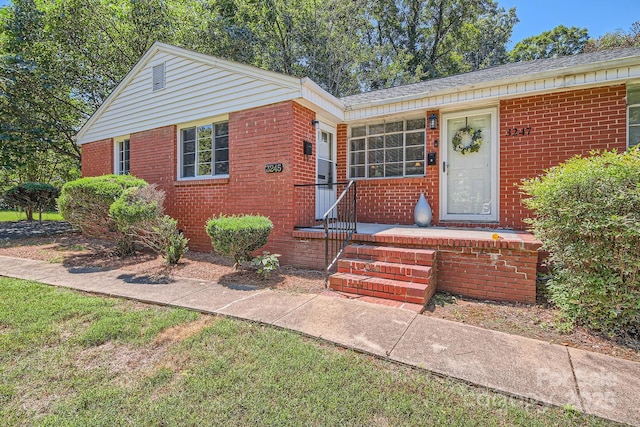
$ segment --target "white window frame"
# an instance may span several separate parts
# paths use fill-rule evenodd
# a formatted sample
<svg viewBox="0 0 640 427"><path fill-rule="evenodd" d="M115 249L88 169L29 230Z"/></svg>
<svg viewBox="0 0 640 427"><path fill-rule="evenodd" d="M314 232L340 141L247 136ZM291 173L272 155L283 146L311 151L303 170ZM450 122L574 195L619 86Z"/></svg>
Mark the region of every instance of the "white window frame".
<svg viewBox="0 0 640 427"><path fill-rule="evenodd" d="M428 121L426 115L420 115L404 117L394 117L363 122L354 123L350 125L347 130L347 175L349 180L367 180L388 179L417 178L426 176L426 161L427 131ZM387 133L368 135L369 126L403 121L403 129L406 129L406 122L421 119L425 121L425 126L421 130L424 132L423 150L423 158L421 161L423 164L423 170L421 174L416 174L406 175L406 135L409 133L417 133L420 129L404 130L400 132L389 132L392 133L402 133L402 161L401 159L403 175L392 176L369 177L369 167L368 154L370 150L366 141L370 137L375 136L386 135ZM365 138L365 148L364 152L365 158L365 177L351 177L351 140L358 139ZM352 137L352 128L362 127L366 126L365 135L360 137ZM387 164L387 161L382 164Z"/></svg>
<svg viewBox="0 0 640 427"><path fill-rule="evenodd" d="M130 174L130 135L114 138L114 174L121 175ZM127 162L123 159L121 159L121 155L123 151L125 143L128 145L129 156L128 163L128 170L124 170L124 166Z"/></svg>
<svg viewBox="0 0 640 427"><path fill-rule="evenodd" d="M215 134L215 125L230 121L228 115L223 115L208 119L185 123L177 126L177 132L176 139L178 147L177 148L177 181L183 181L228 178L230 174L214 174L215 162L212 153L212 174L208 175L197 175L197 161L198 157L197 144L197 135L196 138L196 162L194 166L194 176L183 176L183 150L182 131L185 129L207 125L214 125L212 136ZM230 167L231 162L228 158L229 165Z"/></svg>
<svg viewBox="0 0 640 427"><path fill-rule="evenodd" d="M640 128L640 123L636 123L632 124L631 121L631 108L640 108L640 102L633 104L627 104L627 138L626 145L627 149L632 148L630 147L640 146L640 142L634 145L630 145L631 141L630 140L631 133L630 131L632 127L636 127ZM627 99L629 99L629 94L632 92L636 93L639 98L640 96L640 85L636 85L632 86L627 86Z"/></svg>

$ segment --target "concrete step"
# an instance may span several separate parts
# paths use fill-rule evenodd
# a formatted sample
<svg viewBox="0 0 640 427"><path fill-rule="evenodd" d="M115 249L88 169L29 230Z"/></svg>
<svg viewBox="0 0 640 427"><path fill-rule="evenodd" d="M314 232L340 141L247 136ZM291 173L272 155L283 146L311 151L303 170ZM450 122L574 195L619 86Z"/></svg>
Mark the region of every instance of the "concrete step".
<svg viewBox="0 0 640 427"><path fill-rule="evenodd" d="M361 275L415 283L429 284L433 281L434 269L429 266L404 264L381 261L369 261L358 259L351 259L347 258L338 260L337 272L342 273L348 273L356 275Z"/></svg>
<svg viewBox="0 0 640 427"><path fill-rule="evenodd" d="M368 261L379 261L391 263L397 263L410 265L433 266L436 260L436 251L428 249L404 248L380 246L362 245L357 244L355 245L350 245L345 248L344 255L345 258L365 260Z"/></svg>
<svg viewBox="0 0 640 427"><path fill-rule="evenodd" d="M435 292L435 280L428 284L422 283L416 283L348 273L341 273L339 272L332 275L329 279L329 287L334 290L343 292L389 299L394 300L425 305Z"/></svg>

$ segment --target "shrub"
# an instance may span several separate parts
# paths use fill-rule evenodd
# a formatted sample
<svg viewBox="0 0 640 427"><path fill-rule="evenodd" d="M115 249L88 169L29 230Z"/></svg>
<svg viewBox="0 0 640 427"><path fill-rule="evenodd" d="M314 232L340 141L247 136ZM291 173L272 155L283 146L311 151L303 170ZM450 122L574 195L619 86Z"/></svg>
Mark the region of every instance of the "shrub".
<svg viewBox="0 0 640 427"><path fill-rule="evenodd" d="M166 259L167 263L174 264L178 262L182 256L188 249L187 245L188 239L184 238L177 228L177 221L164 214L163 205L165 196L163 191L158 190L154 184L144 187L132 187L124 190L119 198L109 207L109 214L123 237L119 242L121 251L134 251L135 243L139 243L159 253Z"/></svg>
<svg viewBox="0 0 640 427"><path fill-rule="evenodd" d="M169 264L177 264L181 258L188 250L188 241L178 229L176 220L166 214L158 219L157 224L153 226L151 230L154 237L155 238L146 243L148 247L152 248L161 254Z"/></svg>
<svg viewBox="0 0 640 427"><path fill-rule="evenodd" d="M251 264L256 268L258 274L264 278L268 278L272 272L276 271L280 267L279 260L280 254L271 254L264 250L263 255L257 256L251 260Z"/></svg>
<svg viewBox="0 0 640 427"><path fill-rule="evenodd" d="M111 237L116 228L109 214L109 209L111 205L122 193L126 188L135 187L143 187L147 185L145 181L129 175L103 175L103 176L83 178L66 183L62 188L61 194L57 201L60 213L69 223L78 228L86 235L98 237Z"/></svg>
<svg viewBox="0 0 640 427"><path fill-rule="evenodd" d="M217 218L213 217L207 221L205 228L207 233L211 239L214 250L234 260L234 268L237 268L243 262L251 259L251 252L263 246L267 243L268 237L273 227L272 223L267 217L250 215L240 216L227 216L221 215Z"/></svg>
<svg viewBox="0 0 640 427"><path fill-rule="evenodd" d="M39 221L42 222L42 212L51 208L53 203L60 193L59 189L49 184L31 182L27 182L10 188L5 194L4 201L8 205L24 209L28 221L33 221L33 213L37 211L39 214Z"/></svg>
<svg viewBox="0 0 640 427"><path fill-rule="evenodd" d="M639 334L640 312L640 150L634 149L621 154L614 152L593 153L587 158L577 157L547 171L546 175L523 182L523 191L530 196L524 203L535 212L535 218L530 220L534 233L543 243L543 248L549 250L553 267L553 277L548 286L551 300L557 305L568 320L611 335Z"/></svg>

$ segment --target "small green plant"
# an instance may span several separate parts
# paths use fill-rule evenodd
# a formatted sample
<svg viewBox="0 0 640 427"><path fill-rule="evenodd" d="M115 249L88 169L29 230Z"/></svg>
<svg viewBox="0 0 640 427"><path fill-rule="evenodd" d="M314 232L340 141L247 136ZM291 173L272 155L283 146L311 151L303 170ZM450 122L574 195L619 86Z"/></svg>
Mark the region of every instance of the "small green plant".
<svg viewBox="0 0 640 427"><path fill-rule="evenodd" d="M54 204L56 198L60 194L60 190L52 185L43 183L27 182L10 188L4 195L4 203L11 206L22 208L28 221L33 221L33 216L34 212L39 212L39 221L42 222L42 212L46 210L51 209Z"/></svg>
<svg viewBox="0 0 640 427"><path fill-rule="evenodd" d="M585 158L576 157L547 171L544 176L525 181L523 191L530 196L524 203L536 214L530 221L534 233L543 243L543 248L549 251L553 277L548 281L547 290L550 299L561 311L567 324L562 327L568 330L575 324L581 324L591 329L611 335L623 336L627 335L640 336L640 220L640 151L636 148L620 154L616 152L595 152Z"/></svg>
<svg viewBox="0 0 640 427"><path fill-rule="evenodd" d="M205 227L207 233L211 239L214 250L219 253L233 260L235 270L243 262L252 259L251 253L260 248L266 244L270 233L273 227L273 223L267 218L263 216L246 215L242 216L230 216L220 215L218 218L214 217L208 220Z"/></svg>
<svg viewBox="0 0 640 427"><path fill-rule="evenodd" d="M251 264L255 267L258 274L264 278L268 278L271 274L277 270L280 266L279 261L280 254L271 254L267 251L264 251L262 255L257 256L252 259Z"/></svg>

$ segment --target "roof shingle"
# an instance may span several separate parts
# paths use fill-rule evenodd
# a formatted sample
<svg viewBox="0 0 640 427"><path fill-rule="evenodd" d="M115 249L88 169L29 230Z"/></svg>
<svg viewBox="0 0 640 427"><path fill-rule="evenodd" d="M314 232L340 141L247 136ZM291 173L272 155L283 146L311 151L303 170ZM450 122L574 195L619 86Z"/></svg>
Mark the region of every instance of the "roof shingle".
<svg viewBox="0 0 640 427"><path fill-rule="evenodd" d="M584 54L512 63L480 70L446 77L433 79L421 82L347 96L340 98L347 108L359 104L389 100L408 96L424 94L426 97L429 93L464 86L485 83L517 77L526 76L552 71L559 71L573 67L634 57L638 57L640 63L640 48L628 48L622 49L610 50Z"/></svg>

